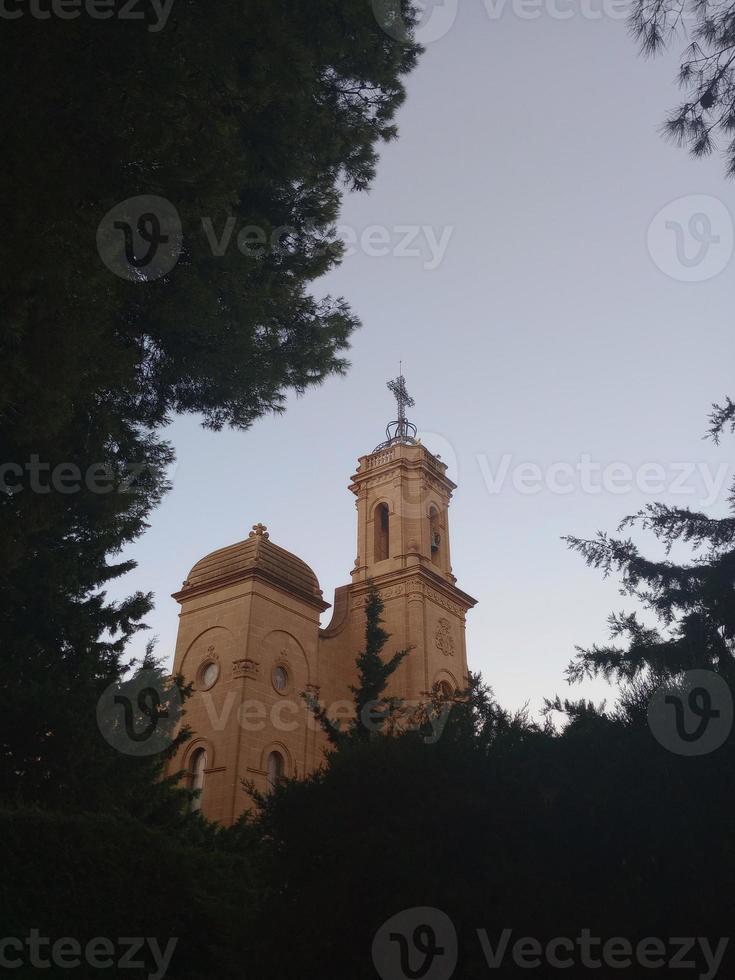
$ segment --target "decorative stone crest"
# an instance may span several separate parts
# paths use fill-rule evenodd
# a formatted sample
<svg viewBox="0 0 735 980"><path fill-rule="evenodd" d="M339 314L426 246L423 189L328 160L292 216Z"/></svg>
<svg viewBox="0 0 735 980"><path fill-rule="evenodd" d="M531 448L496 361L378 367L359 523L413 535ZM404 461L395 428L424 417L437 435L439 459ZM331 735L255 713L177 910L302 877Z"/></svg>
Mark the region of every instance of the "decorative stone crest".
<svg viewBox="0 0 735 980"><path fill-rule="evenodd" d="M445 656L454 656L454 640L451 634L451 624L447 619L443 617L439 619L435 633L435 644L438 650Z"/></svg>
<svg viewBox="0 0 735 980"><path fill-rule="evenodd" d="M220 665L220 658L216 651L214 643L207 646L206 653L199 657L199 670L205 668L207 664L216 664L218 668Z"/></svg>
<svg viewBox="0 0 735 980"><path fill-rule="evenodd" d="M233 662L233 678L256 676L259 672L259 664L250 658L242 658Z"/></svg>

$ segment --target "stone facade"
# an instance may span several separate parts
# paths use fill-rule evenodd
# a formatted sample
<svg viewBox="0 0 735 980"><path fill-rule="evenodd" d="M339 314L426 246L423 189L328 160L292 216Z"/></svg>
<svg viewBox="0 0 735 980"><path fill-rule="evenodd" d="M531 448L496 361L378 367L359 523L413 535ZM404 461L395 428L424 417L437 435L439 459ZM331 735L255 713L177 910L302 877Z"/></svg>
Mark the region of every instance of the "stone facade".
<svg viewBox="0 0 735 980"><path fill-rule="evenodd" d="M372 579L385 602L384 626L391 635L385 652L413 648L393 677L389 693L413 701L421 700L437 684L450 691L466 685L465 617L476 601L458 588L451 568L448 512L454 485L446 476L446 466L418 442L397 440L361 458L349 489L356 495L358 552L350 583L337 589L330 624L320 629L320 615L328 608L314 572L300 559L271 542L266 528L257 524L246 540L206 556L194 566L176 597L181 607L174 671L193 683L195 693L187 703L186 722L195 733L170 765L170 771L187 770L191 785L202 789L200 804L206 817L228 825L253 804L240 782L247 779L263 792L281 775L302 776L320 766L327 741L306 708L301 692L312 692L334 717L349 718L351 702L350 685L356 682L355 658L364 645L364 602Z"/></svg>

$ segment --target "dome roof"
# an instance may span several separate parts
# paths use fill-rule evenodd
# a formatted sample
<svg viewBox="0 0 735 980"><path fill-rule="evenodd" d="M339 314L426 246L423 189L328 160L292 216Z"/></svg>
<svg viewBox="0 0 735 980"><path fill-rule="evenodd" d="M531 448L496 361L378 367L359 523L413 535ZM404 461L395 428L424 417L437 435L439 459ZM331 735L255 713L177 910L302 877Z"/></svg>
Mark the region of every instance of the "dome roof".
<svg viewBox="0 0 735 980"><path fill-rule="evenodd" d="M240 542L213 552L198 561L192 568L180 591L173 596L180 599L228 585L246 578L257 576L323 608L327 608L316 575L308 565L296 556L271 542L264 524L254 525L249 537Z"/></svg>

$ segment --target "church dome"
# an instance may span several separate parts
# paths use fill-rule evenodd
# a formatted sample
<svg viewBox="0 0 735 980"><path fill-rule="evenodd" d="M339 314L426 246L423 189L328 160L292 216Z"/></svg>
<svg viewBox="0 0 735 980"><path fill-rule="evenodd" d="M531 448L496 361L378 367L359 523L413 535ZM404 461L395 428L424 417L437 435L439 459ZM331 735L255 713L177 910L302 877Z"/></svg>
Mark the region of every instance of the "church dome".
<svg viewBox="0 0 735 980"><path fill-rule="evenodd" d="M216 550L199 560L192 568L180 591L174 597L178 599L225 586L250 577L259 577L301 598L326 608L317 577L314 572L304 561L270 541L265 525L255 524L247 539L227 547Z"/></svg>

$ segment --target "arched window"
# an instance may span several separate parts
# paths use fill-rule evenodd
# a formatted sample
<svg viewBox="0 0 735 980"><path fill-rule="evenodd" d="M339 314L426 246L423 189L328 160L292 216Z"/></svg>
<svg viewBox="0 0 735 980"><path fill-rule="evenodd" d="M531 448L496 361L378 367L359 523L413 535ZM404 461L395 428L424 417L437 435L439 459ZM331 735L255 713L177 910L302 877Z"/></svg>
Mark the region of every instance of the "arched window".
<svg viewBox="0 0 735 980"><path fill-rule="evenodd" d="M385 560L389 557L389 509L387 503L381 503L375 508L374 517L374 561L377 562Z"/></svg>
<svg viewBox="0 0 735 980"><path fill-rule="evenodd" d="M196 811L201 809L205 778L205 770L207 767L207 751L203 748L197 748L192 755L190 767L189 786L190 790L198 790L199 794L192 802L192 809Z"/></svg>
<svg viewBox="0 0 735 980"><path fill-rule="evenodd" d="M268 788L272 790L283 779L285 767L284 759L280 752L276 751L272 751L268 756L267 765Z"/></svg>
<svg viewBox="0 0 735 980"><path fill-rule="evenodd" d="M430 531L430 538L431 558L433 563L437 565L441 565L441 540L440 517L438 510L432 506L429 511Z"/></svg>
<svg viewBox="0 0 735 980"><path fill-rule="evenodd" d="M447 680L442 680L438 682L437 688L439 696L443 699L448 700L452 698L454 693L452 685Z"/></svg>

